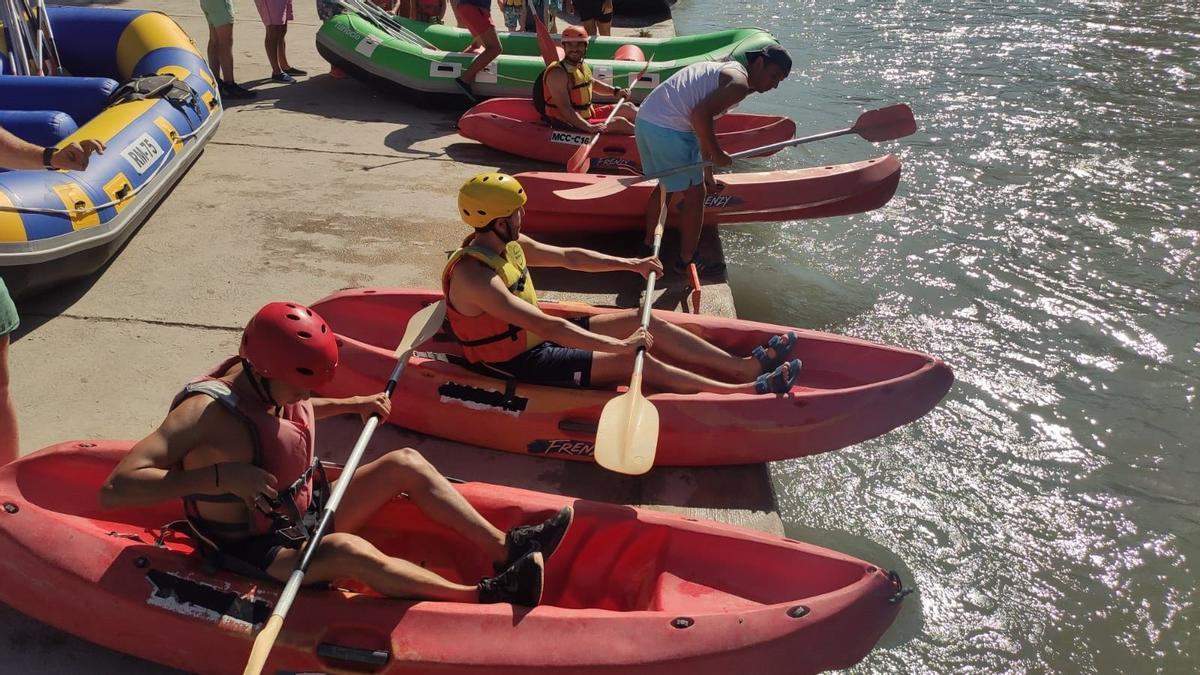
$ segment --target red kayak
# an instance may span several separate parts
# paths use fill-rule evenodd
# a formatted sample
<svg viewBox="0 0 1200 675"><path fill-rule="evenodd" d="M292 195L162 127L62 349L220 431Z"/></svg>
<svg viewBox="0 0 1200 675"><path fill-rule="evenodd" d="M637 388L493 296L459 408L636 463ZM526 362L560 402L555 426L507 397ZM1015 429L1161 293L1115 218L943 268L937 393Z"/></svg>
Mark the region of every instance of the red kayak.
<svg viewBox="0 0 1200 675"><path fill-rule="evenodd" d="M579 147L592 141L592 134L554 129L545 123L529 99L509 98L496 98L482 102L469 110L459 119L458 130L461 135L510 154L564 166ZM794 122L786 117L738 113L729 113L717 119L716 130L721 148L730 153L747 150L792 138L797 130ZM633 136L607 134L596 145L593 169L614 171L626 165L640 173L640 160Z"/></svg>
<svg viewBox="0 0 1200 675"><path fill-rule="evenodd" d="M291 608L264 672L344 672L506 675L600 673L649 674L805 673L849 667L864 657L895 618L904 594L897 577L870 564L823 548L741 528L640 509L478 483L456 486L485 517L501 528L542 520L566 504L574 504L575 521L547 566L542 605L536 608L384 599L365 587L303 590ZM0 468L0 599L23 613L85 639L133 655L195 673L238 673L243 669L253 641L279 597L281 587L206 569L186 538L171 536L162 547L154 545L162 525L183 516L178 500L149 508L100 511L98 489L132 442L90 441L58 444ZM398 497L381 509L361 533L385 553L415 561L446 577L472 584L490 571L490 561L466 541L434 524L409 501Z"/></svg>
<svg viewBox="0 0 1200 675"><path fill-rule="evenodd" d="M794 329L799 338L792 355L804 362L796 385L788 395L651 394L661 419L656 464L666 466L744 464L786 459L834 450L876 437L926 414L947 393L953 378L950 368L936 358L913 351L810 330ZM426 434L497 450L591 462L599 414L617 390L579 389L514 383L480 374L463 366L458 344L443 334L420 347L411 359L393 398L391 423ZM442 298L441 292L403 289L355 289L336 293L312 305L339 337L340 357L335 379L320 393L336 397L381 392L395 362L393 352L412 314ZM734 354L746 354L788 328L769 324L693 314L656 311L656 316L685 327ZM575 304L539 303L546 313L570 317L616 311Z"/></svg>
<svg viewBox="0 0 1200 675"><path fill-rule="evenodd" d="M707 196L704 223L714 225L754 222L776 222L860 213L881 207L894 195L900 179L901 165L895 155L886 156L860 162L794 170L717 175L727 187ZM555 191L614 180L614 176L544 172L525 172L516 176L529 195L522 229L529 233L603 233L644 230L647 206L655 183L636 184L609 196L585 201L573 201L556 196ZM676 220L677 210L673 208L667 224Z"/></svg>

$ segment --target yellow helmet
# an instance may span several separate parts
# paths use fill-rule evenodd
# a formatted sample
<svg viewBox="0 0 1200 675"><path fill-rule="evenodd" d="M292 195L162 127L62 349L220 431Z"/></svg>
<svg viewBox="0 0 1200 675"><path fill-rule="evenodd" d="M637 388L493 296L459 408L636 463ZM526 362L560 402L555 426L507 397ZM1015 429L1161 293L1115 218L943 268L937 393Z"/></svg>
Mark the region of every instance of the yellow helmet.
<svg viewBox="0 0 1200 675"><path fill-rule="evenodd" d="M467 224L477 229L484 228L495 219L510 216L526 203L527 196L523 188L517 180L511 176L503 173L493 172L480 174L470 179L461 187L458 198L461 219Z"/></svg>

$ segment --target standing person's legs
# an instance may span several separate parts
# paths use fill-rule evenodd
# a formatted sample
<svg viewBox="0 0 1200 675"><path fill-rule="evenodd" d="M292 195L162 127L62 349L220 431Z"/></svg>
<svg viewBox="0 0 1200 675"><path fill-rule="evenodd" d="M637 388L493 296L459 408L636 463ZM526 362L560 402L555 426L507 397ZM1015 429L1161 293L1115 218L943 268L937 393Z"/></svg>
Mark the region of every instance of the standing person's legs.
<svg viewBox="0 0 1200 675"><path fill-rule="evenodd" d="M217 39L217 45L219 66L213 66L219 69L218 78L221 79L222 75L225 82L230 83L235 83L232 43L233 39L233 23L215 27L214 32Z"/></svg>
<svg viewBox="0 0 1200 675"><path fill-rule="evenodd" d="M613 13L613 0L605 0L602 4L600 13L595 22L600 36L611 36Z"/></svg>
<svg viewBox="0 0 1200 675"><path fill-rule="evenodd" d="M220 56L220 38L218 37L216 27L208 23L209 37L206 51L208 63L214 74L218 80L222 80Z"/></svg>
<svg viewBox="0 0 1200 675"><path fill-rule="evenodd" d="M10 340L8 335L19 326L19 318L4 282L0 278L0 466L12 461L19 455L18 431L16 416L9 393L10 383L8 356Z"/></svg>
<svg viewBox="0 0 1200 675"><path fill-rule="evenodd" d="M279 50L282 37L281 30L281 26L267 25L264 40L264 46L271 68L273 77L282 73L282 69L279 62Z"/></svg>
<svg viewBox="0 0 1200 675"><path fill-rule="evenodd" d="M286 67L286 56L281 60L287 23L291 16L291 0L255 0L256 8L265 27L264 48L272 70L272 79L287 82L291 81L291 77L283 72Z"/></svg>
<svg viewBox="0 0 1200 675"><path fill-rule="evenodd" d="M462 81L468 84L472 83L478 74L502 53L502 47L495 29L491 24L490 15L487 19L487 28L480 31L477 37L484 48L482 52L477 55L468 68L461 76ZM483 12L478 7L468 6L463 9Z"/></svg>
<svg viewBox="0 0 1200 675"><path fill-rule="evenodd" d="M655 196L651 198L646 223L646 244L650 245L657 216L655 208L661 201L661 191L666 190L665 204L670 205L672 194L683 193L679 223L680 237L680 258L684 263L693 259L698 242L703 218L703 205L705 194L703 169L696 168L661 178ZM662 127L646 121L639 116L635 123L636 137L643 173L652 174L698 163L701 159L698 139L695 134Z"/></svg>

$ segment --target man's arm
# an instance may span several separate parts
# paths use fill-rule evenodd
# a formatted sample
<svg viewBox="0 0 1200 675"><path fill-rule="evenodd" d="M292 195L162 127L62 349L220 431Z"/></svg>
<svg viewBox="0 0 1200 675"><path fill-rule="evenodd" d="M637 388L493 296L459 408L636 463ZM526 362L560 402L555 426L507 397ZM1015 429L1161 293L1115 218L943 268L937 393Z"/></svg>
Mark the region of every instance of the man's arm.
<svg viewBox="0 0 1200 675"><path fill-rule="evenodd" d="M479 310L493 317L533 332L546 339L566 347L602 352L619 353L631 353L641 344L640 340L621 340L590 332L562 318L547 315L538 308L520 299L507 290L499 276L481 266L460 266L452 282L460 300L465 300Z"/></svg>
<svg viewBox="0 0 1200 675"><path fill-rule="evenodd" d="M749 93L748 81L741 74L725 71L720 74L718 88L699 103L691 112L691 122L700 144L703 157L719 166L727 166L732 163L732 159L720 147L715 131L715 118L743 100Z"/></svg>
<svg viewBox="0 0 1200 675"><path fill-rule="evenodd" d="M569 89L570 83L566 74L561 68L555 68L547 73L545 78L553 104L573 127L591 133L600 133L602 125L593 124L581 116L571 103Z"/></svg>
<svg viewBox="0 0 1200 675"><path fill-rule="evenodd" d="M0 127L0 167L17 170L44 169L43 154L46 149L23 140ZM89 155L93 152L102 152L105 146L100 141L88 139L81 143L72 143L60 148L51 149L51 168L62 169L82 170L87 167Z"/></svg>
<svg viewBox="0 0 1200 675"><path fill-rule="evenodd" d="M101 487L99 497L101 507L108 508L147 505L194 494L222 494L231 492L250 500L260 492L274 499L277 495L272 486L276 481L269 473L247 463L233 462L187 470L179 468L184 457L188 452L205 441L206 429L218 423L215 417L224 413L208 397L193 397L172 411L155 431L132 447Z"/></svg>
<svg viewBox="0 0 1200 675"><path fill-rule="evenodd" d="M310 399L314 412L314 418L320 419L348 413L360 415L364 421L373 414L379 414L382 419L386 420L389 416L391 407L390 400L383 392L368 396L358 396L338 399L328 398L314 398Z"/></svg>
<svg viewBox="0 0 1200 675"><path fill-rule="evenodd" d="M542 243L521 234L519 241L525 254L527 264L532 267L560 267L576 271L591 272L626 271L636 272L645 276L651 271L655 271L660 277L663 272L661 264L656 258L626 258L613 256L587 249L576 247L560 247Z"/></svg>

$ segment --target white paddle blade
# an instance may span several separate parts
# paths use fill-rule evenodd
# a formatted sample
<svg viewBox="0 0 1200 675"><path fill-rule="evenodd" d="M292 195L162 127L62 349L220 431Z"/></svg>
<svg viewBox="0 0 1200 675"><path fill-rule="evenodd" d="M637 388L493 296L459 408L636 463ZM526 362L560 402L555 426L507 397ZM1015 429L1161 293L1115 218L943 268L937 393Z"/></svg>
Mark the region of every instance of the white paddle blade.
<svg viewBox="0 0 1200 675"><path fill-rule="evenodd" d="M604 180L580 187L555 190L554 194L563 199L574 201L597 199L618 193L632 185L653 180L640 176L631 176Z"/></svg>
<svg viewBox="0 0 1200 675"><path fill-rule="evenodd" d="M446 304L443 300L426 307L412 315L407 325L405 333L393 355L397 358L433 337L441 327L444 321L446 310Z"/></svg>
<svg viewBox="0 0 1200 675"><path fill-rule="evenodd" d="M654 463L659 432L659 415L654 405L637 390L631 390L610 400L604 407L597 428L594 456L597 463L609 470L629 475L641 475L650 470Z"/></svg>

